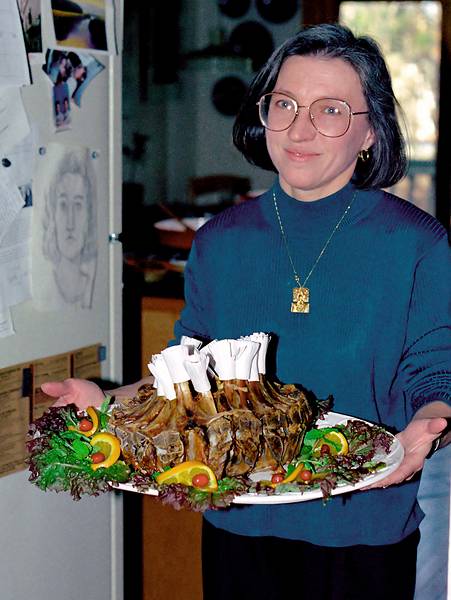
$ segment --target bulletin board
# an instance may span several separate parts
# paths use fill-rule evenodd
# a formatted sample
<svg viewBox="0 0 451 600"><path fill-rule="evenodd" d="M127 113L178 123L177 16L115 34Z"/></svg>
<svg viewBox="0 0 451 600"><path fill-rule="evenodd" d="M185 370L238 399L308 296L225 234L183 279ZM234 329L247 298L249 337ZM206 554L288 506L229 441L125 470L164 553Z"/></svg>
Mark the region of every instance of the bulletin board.
<svg viewBox="0 0 451 600"><path fill-rule="evenodd" d="M31 439L28 435L30 422L42 416L55 400L41 391L41 384L46 381L61 380L71 377L81 377L87 379L101 379L101 364L106 348L100 344L95 344L87 347L80 348L70 352L42 358L27 363L23 363L0 369L0 477L26 469L26 439Z"/></svg>

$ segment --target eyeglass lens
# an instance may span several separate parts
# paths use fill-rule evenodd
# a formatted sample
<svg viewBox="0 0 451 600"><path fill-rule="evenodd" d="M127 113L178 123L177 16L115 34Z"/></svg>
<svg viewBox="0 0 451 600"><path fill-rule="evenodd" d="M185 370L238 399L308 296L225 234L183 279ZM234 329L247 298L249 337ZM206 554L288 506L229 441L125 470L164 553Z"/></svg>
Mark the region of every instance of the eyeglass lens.
<svg viewBox="0 0 451 600"><path fill-rule="evenodd" d="M298 107L296 101L289 97L278 93L271 93L263 96L260 101L259 106L259 113L262 124L268 129L275 131L281 131L289 128L296 118L298 108L304 108L308 110L311 121L315 128L322 134L329 137L338 137L346 133L350 123L350 110L347 104L343 101L327 98L315 100L309 107Z"/></svg>

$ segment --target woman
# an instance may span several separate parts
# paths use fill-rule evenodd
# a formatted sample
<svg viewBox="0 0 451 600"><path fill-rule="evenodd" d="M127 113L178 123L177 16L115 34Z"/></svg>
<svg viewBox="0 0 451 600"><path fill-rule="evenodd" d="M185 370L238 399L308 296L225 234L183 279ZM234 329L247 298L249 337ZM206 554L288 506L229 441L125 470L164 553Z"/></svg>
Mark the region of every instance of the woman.
<svg viewBox="0 0 451 600"><path fill-rule="evenodd" d="M418 527L422 515L416 500L420 472L426 457L446 426L451 409L449 278L450 256L446 233L438 222L409 203L380 190L399 181L406 169L404 145L395 114L396 103L385 63L376 44L368 38L355 38L349 30L339 25L324 25L304 30L281 46L254 79L234 127L234 143L251 163L278 173L272 188L262 196L219 214L198 231L186 271L186 306L176 327L176 340L182 335L207 339L234 338L256 331L270 332L277 343L273 372L282 382L302 384L321 398L333 393L335 411L378 422L397 430L406 454L401 466L379 484L385 489L371 489L332 499L326 506L314 501L281 505L256 505L206 513L204 521L203 560L205 598L321 598L326 599L413 598ZM44 387L55 396L67 391L60 403L76 398L69 390L75 388L80 406L84 399L80 384L74 381Z"/></svg>

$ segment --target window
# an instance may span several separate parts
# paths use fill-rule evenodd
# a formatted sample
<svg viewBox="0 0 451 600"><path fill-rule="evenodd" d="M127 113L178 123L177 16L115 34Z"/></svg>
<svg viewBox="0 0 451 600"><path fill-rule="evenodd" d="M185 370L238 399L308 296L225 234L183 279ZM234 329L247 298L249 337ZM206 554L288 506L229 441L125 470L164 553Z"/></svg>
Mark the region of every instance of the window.
<svg viewBox="0 0 451 600"><path fill-rule="evenodd" d="M408 176L393 189L394 193L406 198L432 214L435 212L435 163L438 133L439 77L440 59L442 6L440 1L341 1L339 8L339 20L350 27L357 35L368 34L375 38L381 46L392 76L394 90L402 109L401 124L405 119L405 131L409 144L410 166Z"/></svg>

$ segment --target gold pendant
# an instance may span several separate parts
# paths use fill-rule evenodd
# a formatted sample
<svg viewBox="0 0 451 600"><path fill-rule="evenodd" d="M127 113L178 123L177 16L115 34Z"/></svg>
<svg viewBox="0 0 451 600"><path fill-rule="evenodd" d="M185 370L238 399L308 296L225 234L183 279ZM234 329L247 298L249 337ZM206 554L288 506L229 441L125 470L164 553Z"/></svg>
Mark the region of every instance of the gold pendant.
<svg viewBox="0 0 451 600"><path fill-rule="evenodd" d="M293 294L291 308L291 312L296 313L309 313L309 289L305 287L298 287L293 289Z"/></svg>

